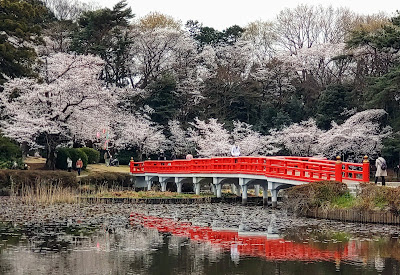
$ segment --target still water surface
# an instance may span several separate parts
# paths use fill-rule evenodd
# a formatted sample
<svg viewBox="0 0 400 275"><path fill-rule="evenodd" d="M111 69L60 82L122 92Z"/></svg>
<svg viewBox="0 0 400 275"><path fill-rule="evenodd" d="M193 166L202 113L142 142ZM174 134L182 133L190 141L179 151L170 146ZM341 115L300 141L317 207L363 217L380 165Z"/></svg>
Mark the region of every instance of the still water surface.
<svg viewBox="0 0 400 275"><path fill-rule="evenodd" d="M323 224L308 223L286 217L287 223L269 222L267 227L256 230L244 224L236 225L230 227L225 224L201 224L182 219L176 211L170 217L155 207L151 210L133 212L132 217L121 217L116 223L104 222L96 224L63 222L18 225L11 222L0 223L0 274L234 274L400 274L400 245L397 227L376 227L370 229L354 224L329 223ZM265 217L277 220L281 213L276 212Z"/></svg>

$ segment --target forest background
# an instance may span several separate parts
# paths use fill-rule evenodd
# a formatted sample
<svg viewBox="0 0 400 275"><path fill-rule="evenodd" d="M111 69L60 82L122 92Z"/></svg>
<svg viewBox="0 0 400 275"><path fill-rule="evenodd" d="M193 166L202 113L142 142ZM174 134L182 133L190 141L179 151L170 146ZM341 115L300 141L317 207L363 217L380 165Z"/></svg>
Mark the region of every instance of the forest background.
<svg viewBox="0 0 400 275"><path fill-rule="evenodd" d="M133 10L123 1L108 9L71 0L20 1L16 0L0 0L0 105L1 159L8 162L20 156L13 144L23 145L24 150L41 150L47 159L47 168L54 168L56 153L59 148L88 146L100 149L108 147L119 154L120 158L127 160L132 156L137 160L156 157L160 154L180 158L190 153L200 157L222 156L229 155L232 143L240 144L242 155L290 155L334 157L340 155L346 160L361 161L364 154L374 158L381 150L392 167L400 162L400 54L400 15L392 18L384 14L359 15L345 8L300 5L295 8L282 10L273 21L257 21L244 26L235 25L220 31L194 20L183 23L165 14L153 13L136 19Z"/></svg>

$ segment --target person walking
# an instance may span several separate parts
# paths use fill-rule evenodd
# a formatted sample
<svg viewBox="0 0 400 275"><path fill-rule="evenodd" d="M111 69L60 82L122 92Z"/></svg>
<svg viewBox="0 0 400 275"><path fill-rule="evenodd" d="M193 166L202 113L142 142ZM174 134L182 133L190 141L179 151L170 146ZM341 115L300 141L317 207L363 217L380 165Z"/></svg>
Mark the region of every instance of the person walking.
<svg viewBox="0 0 400 275"><path fill-rule="evenodd" d="M72 168L72 161L70 157L67 157L67 164L68 172L71 172Z"/></svg>
<svg viewBox="0 0 400 275"><path fill-rule="evenodd" d="M76 163L77 173L78 171L78 176L80 176L81 170L83 167L83 163L81 159L82 158L79 158Z"/></svg>
<svg viewBox="0 0 400 275"><path fill-rule="evenodd" d="M387 175L387 167L386 160L382 157L380 153L378 153L378 157L375 162L376 170L375 179L375 183L376 185L378 181L378 177L381 177L382 181L382 186L385 186L385 178Z"/></svg>

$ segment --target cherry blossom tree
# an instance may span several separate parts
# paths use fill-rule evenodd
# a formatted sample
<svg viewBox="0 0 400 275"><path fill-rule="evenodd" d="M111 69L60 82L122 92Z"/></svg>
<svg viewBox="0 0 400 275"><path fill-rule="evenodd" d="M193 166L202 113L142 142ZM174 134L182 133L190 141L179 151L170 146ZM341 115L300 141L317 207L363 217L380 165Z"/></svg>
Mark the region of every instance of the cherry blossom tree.
<svg viewBox="0 0 400 275"><path fill-rule="evenodd" d="M363 155L373 155L381 151L382 147L382 140L390 135L391 131L391 127L381 127L381 120L387 113L382 109L371 109L366 111L358 112L339 125L332 121L332 128L319 136L318 140L319 146L319 150L325 157L334 158L335 156L342 155L346 157L346 159L360 160Z"/></svg>
<svg viewBox="0 0 400 275"><path fill-rule="evenodd" d="M190 152L191 154L194 149L194 145L192 141L191 143L190 137L187 131L184 130L181 126L180 122L176 120L173 120L168 122L168 127L171 134L169 138L169 142L168 149L172 151L176 156L177 157L183 157Z"/></svg>
<svg viewBox="0 0 400 275"><path fill-rule="evenodd" d="M334 44L328 43L323 44L317 44L307 48L298 49L297 54L286 58L286 62L291 64L291 65L302 81L304 81L309 78L313 79L322 87L335 83L340 83L346 80L350 81L352 76L350 60L337 58L339 56L343 56L349 53L345 49L345 44L343 43Z"/></svg>
<svg viewBox="0 0 400 275"><path fill-rule="evenodd" d="M276 142L281 145L288 150L290 154L298 156L310 156L314 155L319 154L319 138L324 132L318 128L314 119L310 118L309 120L300 122L301 123L295 123L280 130L272 130L271 134Z"/></svg>
<svg viewBox="0 0 400 275"><path fill-rule="evenodd" d="M202 157L229 156L231 147L230 140L230 135L228 131L224 128L224 124L219 123L216 119L209 119L208 123L204 121L197 118L191 124L194 128L189 129L190 140L196 145L196 150L199 156Z"/></svg>
<svg viewBox="0 0 400 275"><path fill-rule="evenodd" d="M231 137L234 143L240 147L240 151L242 156L272 155L278 152L280 149L274 146L274 141L272 136L264 136L257 132L252 129L252 125L243 122L237 121L233 122L234 127L231 133Z"/></svg>
<svg viewBox="0 0 400 275"><path fill-rule="evenodd" d="M51 169L55 168L55 148L71 141L82 141L95 139L97 130L106 127L109 123L110 111L116 101L109 90L105 89L102 82L97 79L104 63L99 58L91 56L70 55L61 53L42 58L42 66L40 74L42 81L26 78L16 78L6 83L1 99L1 103L6 120L2 121L2 130L5 135L14 139L21 143L25 142L32 148L45 148L47 153L47 167Z"/></svg>
<svg viewBox="0 0 400 275"><path fill-rule="evenodd" d="M115 115L115 117L112 128L115 134L115 140L113 141L116 148L121 149L132 149L137 150L139 159L142 160L143 155L147 156L150 154L159 152L165 149L167 141L163 133L163 129L151 121L146 115L138 114L133 114L121 111Z"/></svg>
<svg viewBox="0 0 400 275"><path fill-rule="evenodd" d="M209 119L208 122L196 118L194 123L190 124L195 127L189 129L190 140L196 145L196 149L199 155L204 157L223 156L228 156L233 143L239 145L242 157L243 156L270 155L276 153L279 149L273 145L275 143L273 137L269 136L264 136L252 129L252 126L246 123L238 121L233 121L234 129L230 132L224 128L224 124L220 123L215 119Z"/></svg>

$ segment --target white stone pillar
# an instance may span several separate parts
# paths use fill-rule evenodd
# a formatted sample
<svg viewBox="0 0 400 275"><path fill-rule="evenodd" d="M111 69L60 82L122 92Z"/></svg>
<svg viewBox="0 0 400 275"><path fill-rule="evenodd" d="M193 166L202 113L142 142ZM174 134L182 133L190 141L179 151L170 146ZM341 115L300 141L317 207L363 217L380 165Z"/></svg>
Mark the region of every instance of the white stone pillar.
<svg viewBox="0 0 400 275"><path fill-rule="evenodd" d="M247 189L248 189L247 185L244 184L240 187L242 187L242 205L246 205L247 203Z"/></svg>
<svg viewBox="0 0 400 275"><path fill-rule="evenodd" d="M177 193L180 193L178 194L182 193L182 182L176 182L177 188Z"/></svg>
<svg viewBox="0 0 400 275"><path fill-rule="evenodd" d="M193 183L195 186L195 193L196 195L200 195L200 182L197 182L197 178L195 177L193 177Z"/></svg>
<svg viewBox="0 0 400 275"><path fill-rule="evenodd" d="M258 197L260 192L260 185L256 184L255 186L254 184L254 188L255 196Z"/></svg>
<svg viewBox="0 0 400 275"><path fill-rule="evenodd" d="M211 190L214 195L216 195L216 189L214 184L212 182L211 185Z"/></svg>
<svg viewBox="0 0 400 275"><path fill-rule="evenodd" d="M277 193L278 193L276 189L271 189L270 192L271 192L272 200L271 199L272 203L272 207L275 208L277 207Z"/></svg>
<svg viewBox="0 0 400 275"><path fill-rule="evenodd" d="M266 185L264 186L262 186L263 196L263 204L264 206L268 206L268 186Z"/></svg>
<svg viewBox="0 0 400 275"><path fill-rule="evenodd" d="M235 185L235 192L236 196L241 196L241 186L239 185Z"/></svg>
<svg viewBox="0 0 400 275"><path fill-rule="evenodd" d="M231 193L234 194L235 194L236 191L235 186L234 184L230 184L231 188Z"/></svg>
<svg viewBox="0 0 400 275"><path fill-rule="evenodd" d="M221 198L222 196L222 185L223 184L220 183L216 184L216 194L217 198Z"/></svg>
<svg viewBox="0 0 400 275"><path fill-rule="evenodd" d="M162 192L166 192L167 187L167 183L168 182L165 181L161 182L161 190Z"/></svg>

